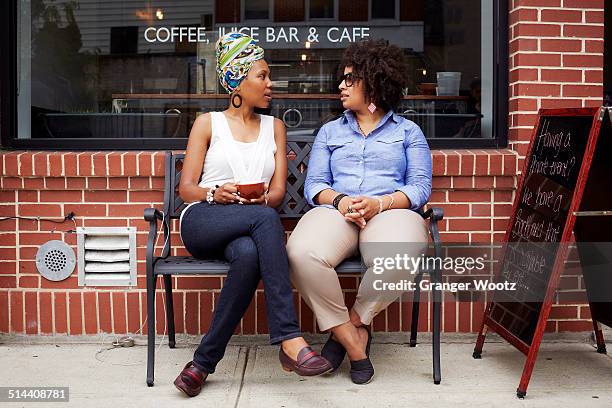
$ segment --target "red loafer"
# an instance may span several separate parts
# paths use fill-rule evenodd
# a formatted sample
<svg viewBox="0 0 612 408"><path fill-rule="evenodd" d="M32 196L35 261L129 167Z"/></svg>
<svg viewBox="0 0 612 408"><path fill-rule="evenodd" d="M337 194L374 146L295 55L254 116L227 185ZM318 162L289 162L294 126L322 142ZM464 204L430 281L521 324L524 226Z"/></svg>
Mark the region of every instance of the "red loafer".
<svg viewBox="0 0 612 408"><path fill-rule="evenodd" d="M208 374L198 368L190 360L186 365L174 382L175 387L191 397L193 397L199 394Z"/></svg>
<svg viewBox="0 0 612 408"><path fill-rule="evenodd" d="M281 347L279 351L279 359L284 370L289 372L293 371L302 376L315 376L331 372L333 368L330 362L307 346L301 349L297 357L297 361L292 359L285 353Z"/></svg>

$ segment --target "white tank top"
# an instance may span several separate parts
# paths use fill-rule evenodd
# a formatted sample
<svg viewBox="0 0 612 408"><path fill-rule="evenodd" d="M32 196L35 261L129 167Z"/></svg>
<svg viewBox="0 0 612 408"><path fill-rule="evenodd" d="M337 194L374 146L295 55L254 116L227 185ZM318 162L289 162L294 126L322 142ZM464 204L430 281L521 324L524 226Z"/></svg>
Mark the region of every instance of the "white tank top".
<svg viewBox="0 0 612 408"><path fill-rule="evenodd" d="M276 151L276 145L274 137L274 116L260 115L260 128L257 140L253 142L239 142L234 139L226 117L222 112L210 112L212 129L211 141L204 160L203 170L198 186L207 188L228 183L235 183L248 184L262 181L269 184L275 170L275 162L274 155ZM189 207L200 201L191 203L181 212L179 224L179 232L183 216Z"/></svg>

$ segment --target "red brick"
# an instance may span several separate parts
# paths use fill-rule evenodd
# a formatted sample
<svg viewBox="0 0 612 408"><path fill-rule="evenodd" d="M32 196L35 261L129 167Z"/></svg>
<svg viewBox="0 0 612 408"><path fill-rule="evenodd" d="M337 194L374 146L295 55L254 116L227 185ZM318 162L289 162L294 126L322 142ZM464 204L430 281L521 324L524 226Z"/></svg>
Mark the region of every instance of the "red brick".
<svg viewBox="0 0 612 408"><path fill-rule="evenodd" d="M471 209L471 215L474 216L480 217L481 216L490 216L491 214L491 205L489 204L472 204Z"/></svg>
<svg viewBox="0 0 612 408"><path fill-rule="evenodd" d="M108 167L108 176L119 176L123 175L122 162L121 157L121 153L112 152L107 155Z"/></svg>
<svg viewBox="0 0 612 408"><path fill-rule="evenodd" d="M591 25L571 25L567 24L563 26L563 37L572 37L595 38L603 38L603 25L599 26Z"/></svg>
<svg viewBox="0 0 612 408"><path fill-rule="evenodd" d="M49 191L41 190L40 193L40 202L56 202L61 203L70 202L79 203L83 201L81 191Z"/></svg>
<svg viewBox="0 0 612 408"><path fill-rule="evenodd" d="M9 333L10 330L9 325L9 301L8 297L9 291L0 291L0 333Z"/></svg>
<svg viewBox="0 0 612 408"><path fill-rule="evenodd" d="M12 176L19 176L18 160L18 156L21 152L11 152L3 154L6 171L3 175Z"/></svg>
<svg viewBox="0 0 612 408"><path fill-rule="evenodd" d="M33 164L32 153L30 152L27 152L20 154L18 159L19 161L19 167L20 175L25 176L32 176L33 174Z"/></svg>
<svg viewBox="0 0 612 408"><path fill-rule="evenodd" d="M149 208L152 206L145 204L109 204L108 207L109 207L108 214L111 217L142 217L144 213L144 208Z"/></svg>
<svg viewBox="0 0 612 408"><path fill-rule="evenodd" d="M98 315L96 301L96 292L83 292L84 312L84 316L85 334L98 334L97 319Z"/></svg>
<svg viewBox="0 0 612 408"><path fill-rule="evenodd" d="M139 170L139 174L145 176L150 176L152 173L152 154L149 152L141 152L138 157Z"/></svg>
<svg viewBox="0 0 612 408"><path fill-rule="evenodd" d="M563 55L563 66L566 67L591 68L603 68L603 55Z"/></svg>
<svg viewBox="0 0 612 408"><path fill-rule="evenodd" d="M264 295L262 291L256 291L257 313L257 334L268 334L268 324L266 308Z"/></svg>
<svg viewBox="0 0 612 408"><path fill-rule="evenodd" d="M585 332L593 330L592 321L576 320L574 321L571 320L567 321L557 321L558 327L558 332L576 332L585 331Z"/></svg>
<svg viewBox="0 0 612 408"><path fill-rule="evenodd" d="M84 201L88 203L96 203L119 202L127 202L127 191L114 191L108 190L106 191L84 191Z"/></svg>
<svg viewBox="0 0 612 408"><path fill-rule="evenodd" d="M73 212L75 213L77 217L103 217L107 215L106 204L74 204L65 204L64 208L66 213Z"/></svg>
<svg viewBox="0 0 612 408"><path fill-rule="evenodd" d="M164 194L160 191L129 191L129 197L128 201L131 203L163 203Z"/></svg>
<svg viewBox="0 0 612 408"><path fill-rule="evenodd" d="M538 21L538 9L531 9L521 8L517 9L511 11L509 15L509 24L512 25L520 22L533 21L535 22Z"/></svg>
<svg viewBox="0 0 612 408"><path fill-rule="evenodd" d="M486 231L491 230L491 220L487 218L488 219L478 219L472 218L470 219L449 219L448 222L449 227L449 231Z"/></svg>
<svg viewBox="0 0 612 408"><path fill-rule="evenodd" d="M98 311L99 315L100 331L106 333L113 333L112 324L112 316L110 292L98 292Z"/></svg>
<svg viewBox="0 0 612 408"><path fill-rule="evenodd" d="M66 190L66 179L62 177L47 177L45 180L45 189L48 190Z"/></svg>
<svg viewBox="0 0 612 408"><path fill-rule="evenodd" d="M465 217L469 216L469 204L445 204L441 206L443 208L445 217Z"/></svg>
<svg viewBox="0 0 612 408"><path fill-rule="evenodd" d="M82 293L78 292L71 292L68 294L69 298L69 305L70 327L70 335L79 335L83 334L83 318L81 310L82 298Z"/></svg>
<svg viewBox="0 0 612 408"><path fill-rule="evenodd" d="M10 332L15 333L24 333L24 301L23 292L19 291L14 291L10 293L11 310L10 319Z"/></svg>
<svg viewBox="0 0 612 408"><path fill-rule="evenodd" d="M39 292L40 314L40 332L43 334L53 334L53 327L52 304L52 297L51 292Z"/></svg>
<svg viewBox="0 0 612 408"><path fill-rule="evenodd" d="M48 172L47 171L47 154L44 152L36 152L38 153L34 153L33 157L34 165L34 174L37 176L46 176Z"/></svg>
<svg viewBox="0 0 612 408"><path fill-rule="evenodd" d="M551 84L531 83L520 83L516 85L517 91L516 96L560 96L561 89L560 85ZM521 114L517 116L520 118L525 114ZM531 116L532 119L535 116Z"/></svg>
<svg viewBox="0 0 612 408"><path fill-rule="evenodd" d="M200 292L200 304L199 311L200 327L200 333L204 333L208 331L212 317L213 305L213 297L212 292Z"/></svg>
<svg viewBox="0 0 612 408"><path fill-rule="evenodd" d="M66 188L70 190L84 190L86 187L86 178L84 177L67 177L66 180Z"/></svg>
<svg viewBox="0 0 612 408"><path fill-rule="evenodd" d="M582 11L578 10L547 9L543 9L541 12L541 21L548 22L560 22L564 23L569 22L582 22Z"/></svg>
<svg viewBox="0 0 612 408"><path fill-rule="evenodd" d="M123 334L127 332L126 311L125 300L126 302L125 293L121 292L112 292L113 320L113 332L116 333Z"/></svg>
<svg viewBox="0 0 612 408"><path fill-rule="evenodd" d="M175 329L177 333L185 333L184 319L185 315L184 308L184 300L183 300L185 292L173 291L172 295L173 297L173 305L175 325Z"/></svg>
<svg viewBox="0 0 612 408"><path fill-rule="evenodd" d="M25 330L26 334L38 334L38 299L37 292L27 292L24 294L25 302L25 324L26 322Z"/></svg>
<svg viewBox="0 0 612 408"><path fill-rule="evenodd" d="M104 177L87 177L87 189L90 190L107 190L108 188L108 179Z"/></svg>
<svg viewBox="0 0 612 408"><path fill-rule="evenodd" d="M2 184L2 188L9 190L20 189L18 188L23 188L24 183L22 178L12 177L3 177L1 178Z"/></svg>
<svg viewBox="0 0 612 408"><path fill-rule="evenodd" d="M527 7L557 7L561 6L561 0L520 0L520 6Z"/></svg>
<svg viewBox="0 0 612 408"><path fill-rule="evenodd" d="M570 97L600 97L603 93L603 86L595 85L563 85L563 95Z"/></svg>
<svg viewBox="0 0 612 408"><path fill-rule="evenodd" d="M446 175L452 176L453 175L459 175L460 173L460 157L457 153L449 151L448 153L447 151L446 162Z"/></svg>
<svg viewBox="0 0 612 408"><path fill-rule="evenodd" d="M188 334L198 334L199 328L199 324L198 307L199 309L198 292L185 292L185 332Z"/></svg>
<svg viewBox="0 0 612 408"><path fill-rule="evenodd" d="M15 246L16 244L16 234L12 233L0 233L0 246Z"/></svg>
<svg viewBox="0 0 612 408"><path fill-rule="evenodd" d="M40 276L22 275L19 278L19 282L18 286L22 288L39 288L40 284Z"/></svg>
<svg viewBox="0 0 612 408"><path fill-rule="evenodd" d="M468 177L456 176L452 178L453 186L453 188L460 189L464 189L473 188L474 184L474 181L472 176Z"/></svg>
<svg viewBox="0 0 612 408"><path fill-rule="evenodd" d="M106 176L108 172L107 173L107 168L106 157L107 153L103 152L98 152L93 155L93 174L97 175L98 176Z"/></svg>
<svg viewBox="0 0 612 408"><path fill-rule="evenodd" d="M54 311L55 333L68 334L67 303L67 299L66 301L67 294L62 292L53 292L54 300Z"/></svg>
<svg viewBox="0 0 612 408"><path fill-rule="evenodd" d="M578 70L551 69L542 69L541 74L541 80L545 82L582 82L582 71Z"/></svg>
<svg viewBox="0 0 612 408"><path fill-rule="evenodd" d="M538 100L533 98L514 98L509 101L509 107L510 111L536 111L538 107Z"/></svg>
<svg viewBox="0 0 612 408"><path fill-rule="evenodd" d="M64 170L63 175L68 176L76 176L77 174L78 165L77 161L77 157L76 153L65 153L63 156L64 166Z"/></svg>
<svg viewBox="0 0 612 408"><path fill-rule="evenodd" d="M585 11L585 22L588 23L599 23L603 24L604 22L604 12L602 11Z"/></svg>
<svg viewBox="0 0 612 408"><path fill-rule="evenodd" d="M177 278L176 285L176 289L182 290L189 289L193 290L196 289L221 289L221 281L219 277L201 277L203 276L195 277L190 277L182 276Z"/></svg>
<svg viewBox="0 0 612 408"><path fill-rule="evenodd" d="M603 83L603 70L586 70L585 73L585 83Z"/></svg>
<svg viewBox="0 0 612 408"><path fill-rule="evenodd" d="M441 176L445 175L446 158L444 154L440 153L433 152L432 155L432 172L434 176Z"/></svg>
<svg viewBox="0 0 612 408"><path fill-rule="evenodd" d="M129 180L129 188L132 190L147 190L147 191L151 190L151 179L146 177L130 177Z"/></svg>
<svg viewBox="0 0 612 408"><path fill-rule="evenodd" d="M475 183L474 185L476 189L489 189L494 187L494 182L495 178L491 176L481 176L475 178Z"/></svg>
<svg viewBox="0 0 612 408"><path fill-rule="evenodd" d="M582 52L582 40L564 39L540 39L540 51L549 52Z"/></svg>
<svg viewBox="0 0 612 408"><path fill-rule="evenodd" d="M128 176L133 176L137 175L137 161L136 152L126 152L123 156L123 175Z"/></svg>
<svg viewBox="0 0 612 408"><path fill-rule="evenodd" d="M510 83L513 83L521 81L538 81L538 70L529 68L518 68L510 70L509 79Z"/></svg>
<svg viewBox="0 0 612 408"><path fill-rule="evenodd" d="M112 190L127 190L129 186L128 182L128 178L122 177L114 177L112 178L108 178L108 188Z"/></svg>
<svg viewBox="0 0 612 408"><path fill-rule="evenodd" d="M603 9L604 5L604 0L563 0L563 6L567 8L592 8Z"/></svg>
<svg viewBox="0 0 612 408"><path fill-rule="evenodd" d="M491 202L491 197L490 192L486 191L449 191L449 202L465 202L469 203L474 202Z"/></svg>
<svg viewBox="0 0 612 408"><path fill-rule="evenodd" d="M561 65L561 55L559 54L527 53L520 53L514 56L514 67L523 66L532 66L536 67L547 66L553 66L557 67Z"/></svg>
<svg viewBox="0 0 612 408"><path fill-rule="evenodd" d="M514 37L558 37L561 33L561 26L557 24L543 24L535 23L537 24L525 23L520 22L514 26Z"/></svg>
<svg viewBox="0 0 612 408"><path fill-rule="evenodd" d="M31 190L40 190L44 189L44 178L26 178L24 179L23 180L23 188Z"/></svg>
<svg viewBox="0 0 612 408"><path fill-rule="evenodd" d="M93 175L92 157L94 153L88 152L83 152L78 154L78 175L83 176L89 176Z"/></svg>
<svg viewBox="0 0 612 408"><path fill-rule="evenodd" d="M558 99L542 99L540 102L542 108L577 108L582 106L582 99L560 98Z"/></svg>
<svg viewBox="0 0 612 408"><path fill-rule="evenodd" d="M141 328L140 315L140 296L138 292L127 292L127 306L128 328L128 333L139 333L144 334L138 330Z"/></svg>
<svg viewBox="0 0 612 408"><path fill-rule="evenodd" d="M153 156L153 175L158 176L163 176L165 172L165 155L164 153L156 152Z"/></svg>
<svg viewBox="0 0 612 408"><path fill-rule="evenodd" d="M578 317L578 306L567 306L553 305L549 317L551 319L574 319Z"/></svg>
<svg viewBox="0 0 612 408"><path fill-rule="evenodd" d="M63 175L62 154L57 152L53 152L48 155L49 167L49 175L52 177L58 177Z"/></svg>

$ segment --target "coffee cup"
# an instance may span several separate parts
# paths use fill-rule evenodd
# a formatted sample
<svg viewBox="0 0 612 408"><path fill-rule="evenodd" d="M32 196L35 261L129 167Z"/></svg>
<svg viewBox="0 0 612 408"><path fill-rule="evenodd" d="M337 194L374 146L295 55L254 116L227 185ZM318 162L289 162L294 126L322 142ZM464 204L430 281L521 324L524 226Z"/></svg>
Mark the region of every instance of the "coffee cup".
<svg viewBox="0 0 612 408"><path fill-rule="evenodd" d="M255 199L259 198L264 194L265 190L265 185L263 181L258 183L244 184L237 184L236 186L239 196L246 199Z"/></svg>

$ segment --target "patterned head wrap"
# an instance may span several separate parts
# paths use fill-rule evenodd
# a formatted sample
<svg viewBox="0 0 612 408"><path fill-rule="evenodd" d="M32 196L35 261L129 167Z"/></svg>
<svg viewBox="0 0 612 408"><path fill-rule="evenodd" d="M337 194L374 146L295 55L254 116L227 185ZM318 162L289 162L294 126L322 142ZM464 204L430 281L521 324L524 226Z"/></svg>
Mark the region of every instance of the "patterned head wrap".
<svg viewBox="0 0 612 408"><path fill-rule="evenodd" d="M247 75L252 66L255 61L263 58L264 50L256 44L255 40L249 36L241 33L232 32L220 37L216 45L217 74L222 85L228 93L232 93L238 87L240 83Z"/></svg>

